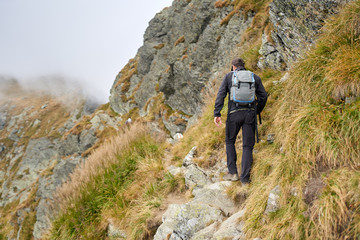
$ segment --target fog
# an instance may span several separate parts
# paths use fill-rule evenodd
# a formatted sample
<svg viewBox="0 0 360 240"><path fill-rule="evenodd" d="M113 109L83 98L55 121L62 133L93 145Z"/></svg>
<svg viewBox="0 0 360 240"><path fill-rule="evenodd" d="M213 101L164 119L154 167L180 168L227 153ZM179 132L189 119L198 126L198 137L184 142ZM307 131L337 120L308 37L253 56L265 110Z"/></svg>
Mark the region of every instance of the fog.
<svg viewBox="0 0 360 240"><path fill-rule="evenodd" d="M104 1L88 0L0 0L0 75L17 79L21 83L33 87L51 86L53 80L64 82L67 87L80 86L85 94L102 103L107 103L110 89L117 74L130 58L134 57L143 40L143 35L150 20L163 8L171 5L172 0L160 0L154 1L138 0L128 1L108 0Z"/></svg>

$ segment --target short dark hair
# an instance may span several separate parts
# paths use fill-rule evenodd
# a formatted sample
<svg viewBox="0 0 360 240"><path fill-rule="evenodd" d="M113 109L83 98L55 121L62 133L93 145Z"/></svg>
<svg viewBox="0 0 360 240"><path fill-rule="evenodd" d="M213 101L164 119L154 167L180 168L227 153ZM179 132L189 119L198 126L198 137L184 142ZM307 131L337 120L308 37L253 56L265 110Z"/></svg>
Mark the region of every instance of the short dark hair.
<svg viewBox="0 0 360 240"><path fill-rule="evenodd" d="M236 58L232 60L232 65L236 67L236 68L245 67L245 63L243 59L239 58Z"/></svg>

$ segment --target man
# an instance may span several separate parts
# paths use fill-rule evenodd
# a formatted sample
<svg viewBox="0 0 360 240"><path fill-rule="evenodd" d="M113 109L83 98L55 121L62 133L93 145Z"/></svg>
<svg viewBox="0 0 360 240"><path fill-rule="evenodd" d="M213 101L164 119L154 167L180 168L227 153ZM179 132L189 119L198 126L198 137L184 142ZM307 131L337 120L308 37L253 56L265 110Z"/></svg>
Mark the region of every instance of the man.
<svg viewBox="0 0 360 240"><path fill-rule="evenodd" d="M226 122L226 143L227 165L229 173L222 179L229 181L236 181L240 180L243 184L248 184L250 181L250 172L253 160L252 152L255 142L255 135L257 115L262 111L265 106L267 99L267 94L261 81L260 77L255 74L248 72L252 76L252 80L255 80L255 93L256 99L253 103L241 104L230 100L230 94L229 94L228 109L228 114ZM234 74L237 76L245 76L243 71L246 71L244 60L237 58L232 61L232 72L226 74L219 89L215 103L214 118L214 122L218 127L222 124L220 111L222 110L224 104L224 100L232 87ZM243 142L243 149L241 167L241 174L239 178L236 164L237 158L235 147L236 138L241 128L242 128Z"/></svg>

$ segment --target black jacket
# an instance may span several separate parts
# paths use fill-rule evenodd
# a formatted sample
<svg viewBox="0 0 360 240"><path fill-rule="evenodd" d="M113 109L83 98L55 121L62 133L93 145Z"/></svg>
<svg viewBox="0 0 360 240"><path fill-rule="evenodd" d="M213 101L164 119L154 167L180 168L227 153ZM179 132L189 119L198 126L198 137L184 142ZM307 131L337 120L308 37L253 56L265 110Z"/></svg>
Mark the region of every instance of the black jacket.
<svg viewBox="0 0 360 240"><path fill-rule="evenodd" d="M226 96L230 91L231 85L232 87L232 82L233 72L228 72L230 73L226 74L220 87L217 96L215 103L215 107L214 114L215 117L219 117L221 116L220 112L222 109L224 104L224 100ZM255 93L257 100L257 113L261 112L265 106L267 99L267 94L265 90L261 81L260 77L255 74L254 73L255 85ZM228 112L230 112L237 109L236 104L232 103L229 98L228 105ZM244 70L246 69L244 68L240 68L239 71Z"/></svg>

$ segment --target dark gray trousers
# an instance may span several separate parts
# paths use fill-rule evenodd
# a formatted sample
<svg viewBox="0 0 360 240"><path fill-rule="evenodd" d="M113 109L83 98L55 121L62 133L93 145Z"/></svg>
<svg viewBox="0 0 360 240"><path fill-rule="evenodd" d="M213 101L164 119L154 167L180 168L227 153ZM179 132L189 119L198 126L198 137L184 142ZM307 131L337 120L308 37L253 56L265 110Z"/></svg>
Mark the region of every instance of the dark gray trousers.
<svg viewBox="0 0 360 240"><path fill-rule="evenodd" d="M226 143L227 165L229 173L234 174L238 173L236 164L237 158L235 146L235 142L238 134L242 127L243 150L242 155L241 169L241 173L240 178L241 182L246 183L250 182L250 172L253 161L252 153L255 142L255 125L256 115L255 110L251 109L246 109L244 110L240 110L233 113L229 114L226 122Z"/></svg>

